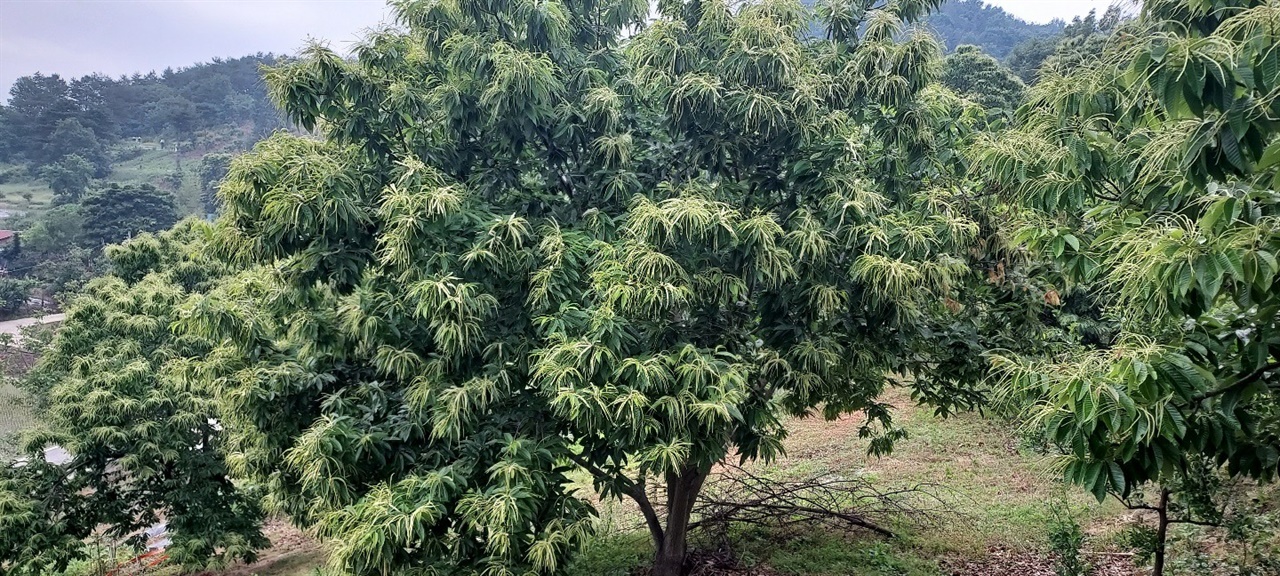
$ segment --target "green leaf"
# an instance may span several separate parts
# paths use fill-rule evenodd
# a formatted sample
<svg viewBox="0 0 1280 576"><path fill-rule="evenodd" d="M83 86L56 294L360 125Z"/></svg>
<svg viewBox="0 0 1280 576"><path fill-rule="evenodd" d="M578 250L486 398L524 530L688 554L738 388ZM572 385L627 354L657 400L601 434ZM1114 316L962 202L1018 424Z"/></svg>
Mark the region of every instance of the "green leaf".
<svg viewBox="0 0 1280 576"><path fill-rule="evenodd" d="M1222 283L1223 275L1223 271L1219 268L1217 259L1212 255L1203 255L1197 259L1195 269L1198 288L1207 301L1212 301L1217 295Z"/></svg>
<svg viewBox="0 0 1280 576"><path fill-rule="evenodd" d="M1113 461L1108 463L1110 474L1110 480L1112 489L1119 494L1127 494L1128 492L1125 476L1119 464Z"/></svg>
<svg viewBox="0 0 1280 576"><path fill-rule="evenodd" d="M1194 280L1192 267L1184 262L1177 263L1176 281L1174 288L1174 294L1179 297L1185 296L1192 287Z"/></svg>
<svg viewBox="0 0 1280 576"><path fill-rule="evenodd" d="M1276 166L1280 166L1280 140L1268 146L1262 155L1258 164L1258 170L1264 171Z"/></svg>
<svg viewBox="0 0 1280 576"><path fill-rule="evenodd" d="M1162 40L1153 41L1148 52L1150 55L1150 60L1153 62L1159 63L1163 61L1168 52L1168 45Z"/></svg>
<svg viewBox="0 0 1280 576"><path fill-rule="evenodd" d="M1096 488L1101 478L1102 483L1105 487L1105 478L1102 474L1105 466L1102 462L1090 462L1084 463L1084 469L1080 484L1088 488Z"/></svg>
<svg viewBox="0 0 1280 576"><path fill-rule="evenodd" d="M1103 502L1106 498L1109 484L1108 476L1100 472L1105 466L1100 463L1097 463L1098 472L1092 483L1091 491L1094 496L1099 502Z"/></svg>
<svg viewBox="0 0 1280 576"><path fill-rule="evenodd" d="M1165 404L1164 410L1169 422L1173 424L1175 435L1165 436L1171 441L1175 441L1182 438L1186 435L1187 425L1185 420L1180 411L1171 404Z"/></svg>
<svg viewBox="0 0 1280 576"><path fill-rule="evenodd" d="M1242 173L1249 172L1249 168L1248 163L1242 155L1236 134L1230 130L1224 130L1219 132L1219 138L1221 149L1228 160L1236 169Z"/></svg>

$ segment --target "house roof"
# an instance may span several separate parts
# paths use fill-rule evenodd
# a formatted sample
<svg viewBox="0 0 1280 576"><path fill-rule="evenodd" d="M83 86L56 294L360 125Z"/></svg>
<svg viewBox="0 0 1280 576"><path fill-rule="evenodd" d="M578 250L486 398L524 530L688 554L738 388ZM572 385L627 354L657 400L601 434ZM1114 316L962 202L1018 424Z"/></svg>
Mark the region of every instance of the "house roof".
<svg viewBox="0 0 1280 576"><path fill-rule="evenodd" d="M0 241L9 240L17 235L17 231L7 230L0 230Z"/></svg>

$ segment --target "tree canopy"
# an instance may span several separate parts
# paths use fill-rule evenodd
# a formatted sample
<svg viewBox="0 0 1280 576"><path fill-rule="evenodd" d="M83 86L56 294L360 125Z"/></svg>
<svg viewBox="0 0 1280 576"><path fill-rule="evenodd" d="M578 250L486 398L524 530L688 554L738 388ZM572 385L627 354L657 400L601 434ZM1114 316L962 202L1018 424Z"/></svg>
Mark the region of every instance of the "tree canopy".
<svg viewBox="0 0 1280 576"><path fill-rule="evenodd" d="M84 556L82 541L101 526L107 536L138 544L150 526L164 521L171 543L165 551L171 560L193 570L222 564L235 559L251 560L267 542L259 530L262 514L254 495L242 492L230 479L214 395L186 372L190 362L210 352L213 342L170 331L187 296L210 288L228 269L208 256L206 226L188 222L157 236L145 235L108 250L113 274L92 281L71 307L53 343L23 384L44 407L41 427L26 438L27 454L21 465L0 467L0 566L8 574L35 576L65 569L69 561ZM52 444L64 448L71 461L57 464L46 461L44 449Z"/></svg>
<svg viewBox="0 0 1280 576"><path fill-rule="evenodd" d="M157 232L171 227L177 220L177 214L172 195L148 184L138 185L121 185L114 183L106 187L92 192L82 200L80 211L84 218L84 236L91 246L100 246L120 242L142 232Z"/></svg>
<svg viewBox="0 0 1280 576"><path fill-rule="evenodd" d="M1016 110L1022 100L1025 86L1019 78L992 57L983 52L977 46L961 45L945 59L941 82L946 86L959 94L973 99L987 109L1009 112Z"/></svg>
<svg viewBox="0 0 1280 576"><path fill-rule="evenodd" d="M332 540L335 565L359 575L409 570L551 573L590 531L593 506L569 487L568 472L586 469L604 497L631 497L644 512L656 549L655 574L681 573L691 507L713 464L727 458L768 459L779 453L786 415L864 413L874 452L886 452L901 435L880 396L893 374L943 414L981 402L982 349L1016 344L1008 318L992 312L990 214L971 192L956 148L985 115L936 83L942 50L929 34L908 30L933 4L821 5L824 40L800 39L811 18L797 2L766 0L731 10L726 2L665 3L652 23L645 2L474 5L427 0L394 3L401 29L371 34L350 62L318 46L297 62L268 71L268 83L293 122L326 136L320 141L277 134L234 162L219 191L224 208L216 236L221 255L251 270L192 304L182 327L223 343L202 369L224 401L235 470L269 487L268 504ZM649 503L647 486L665 486L666 506Z"/></svg>
<svg viewBox="0 0 1280 576"><path fill-rule="evenodd" d="M85 194L95 170L93 165L86 159L76 154L71 154L62 158L59 162L46 166L40 170L41 177L46 180L55 195L55 200L61 203L77 202Z"/></svg>
<svg viewBox="0 0 1280 576"><path fill-rule="evenodd" d="M1017 395L1030 404L1026 415L1064 448L1066 476L1102 497L1110 491L1126 497L1149 481L1172 486L1206 460L1235 474L1271 480L1280 469L1279 355L1277 235L1277 186L1280 182L1280 145L1276 139L1280 109L1280 51L1276 51L1280 8L1273 2L1223 0L1204 4L1158 0L1146 3L1141 19L1111 35L1100 55L1071 70L1046 69L1013 128L984 137L977 149L978 165L1027 210L1020 237L1058 259L1062 282L1094 288L1122 333L1113 347L1082 347L1048 358L996 357Z"/></svg>

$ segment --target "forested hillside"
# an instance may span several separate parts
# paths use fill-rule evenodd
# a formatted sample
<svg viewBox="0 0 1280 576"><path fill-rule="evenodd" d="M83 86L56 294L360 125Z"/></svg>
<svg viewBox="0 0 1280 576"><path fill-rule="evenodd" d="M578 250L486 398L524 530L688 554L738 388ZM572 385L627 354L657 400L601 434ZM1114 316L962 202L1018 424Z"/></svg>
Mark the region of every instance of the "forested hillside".
<svg viewBox="0 0 1280 576"><path fill-rule="evenodd" d="M96 75L65 79L58 75L37 73L18 79L11 88L7 104L0 106L0 163L21 160L42 164L58 161L64 154L85 150L95 142L101 146L108 146L122 138L147 137L188 137L198 131L229 125L250 127L253 132L262 134L282 125L280 116L268 99L261 77L261 66L278 62L279 58L269 53L238 58L219 59L185 68L116 78Z"/></svg>
<svg viewBox="0 0 1280 576"><path fill-rule="evenodd" d="M1066 23L1058 20L1045 24L1029 23L1010 14L1001 8L978 0L949 0L940 6L938 10L923 20L923 25L935 33L949 50L965 44L980 46L987 53L1002 61L1019 45L1032 39L1056 36L1064 27Z"/></svg>
<svg viewBox="0 0 1280 576"><path fill-rule="evenodd" d="M213 61L184 68L117 78L95 75L66 79L56 74L37 73L17 79L0 111L0 228L16 231L18 238L0 250L0 263L9 273L0 279L0 316L33 314L42 304L51 307L102 268L101 247L141 233L163 230L185 215L205 216L216 211L215 185L228 168L230 154L246 150L264 136L286 125L276 107L270 102L262 76L263 67L283 63L282 59L268 53Z"/></svg>

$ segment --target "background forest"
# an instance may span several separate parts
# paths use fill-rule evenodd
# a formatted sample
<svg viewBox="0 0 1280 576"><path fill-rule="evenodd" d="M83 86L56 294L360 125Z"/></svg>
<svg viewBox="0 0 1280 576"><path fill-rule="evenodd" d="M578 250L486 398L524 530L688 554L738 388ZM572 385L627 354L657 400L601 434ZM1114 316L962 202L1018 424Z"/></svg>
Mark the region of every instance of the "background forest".
<svg viewBox="0 0 1280 576"><path fill-rule="evenodd" d="M762 574L1280 575L1280 325L1280 195L1280 4L1273 0L1155 0L1037 26L976 0L668 2L625 0L394 0L395 26L370 33L349 57L316 44L294 58L262 54L117 79L36 74L18 79L0 113L0 225L17 234L0 244L0 315L66 318L0 334L5 373L0 408L0 573L24 576L147 574Z"/></svg>
<svg viewBox="0 0 1280 576"><path fill-rule="evenodd" d="M72 79L39 73L16 80L6 105L0 106L0 209L5 216L2 227L19 232L19 240L5 251L4 266L10 275L0 283L1 312L8 317L28 315L27 298L57 302L60 293L76 289L101 269L101 248L140 233L168 229L183 215L203 216L215 212L214 183L224 175L231 157L284 125L281 115L267 97L261 78L261 66L282 62L273 55L261 54L200 64L187 68L114 79L98 75Z"/></svg>

